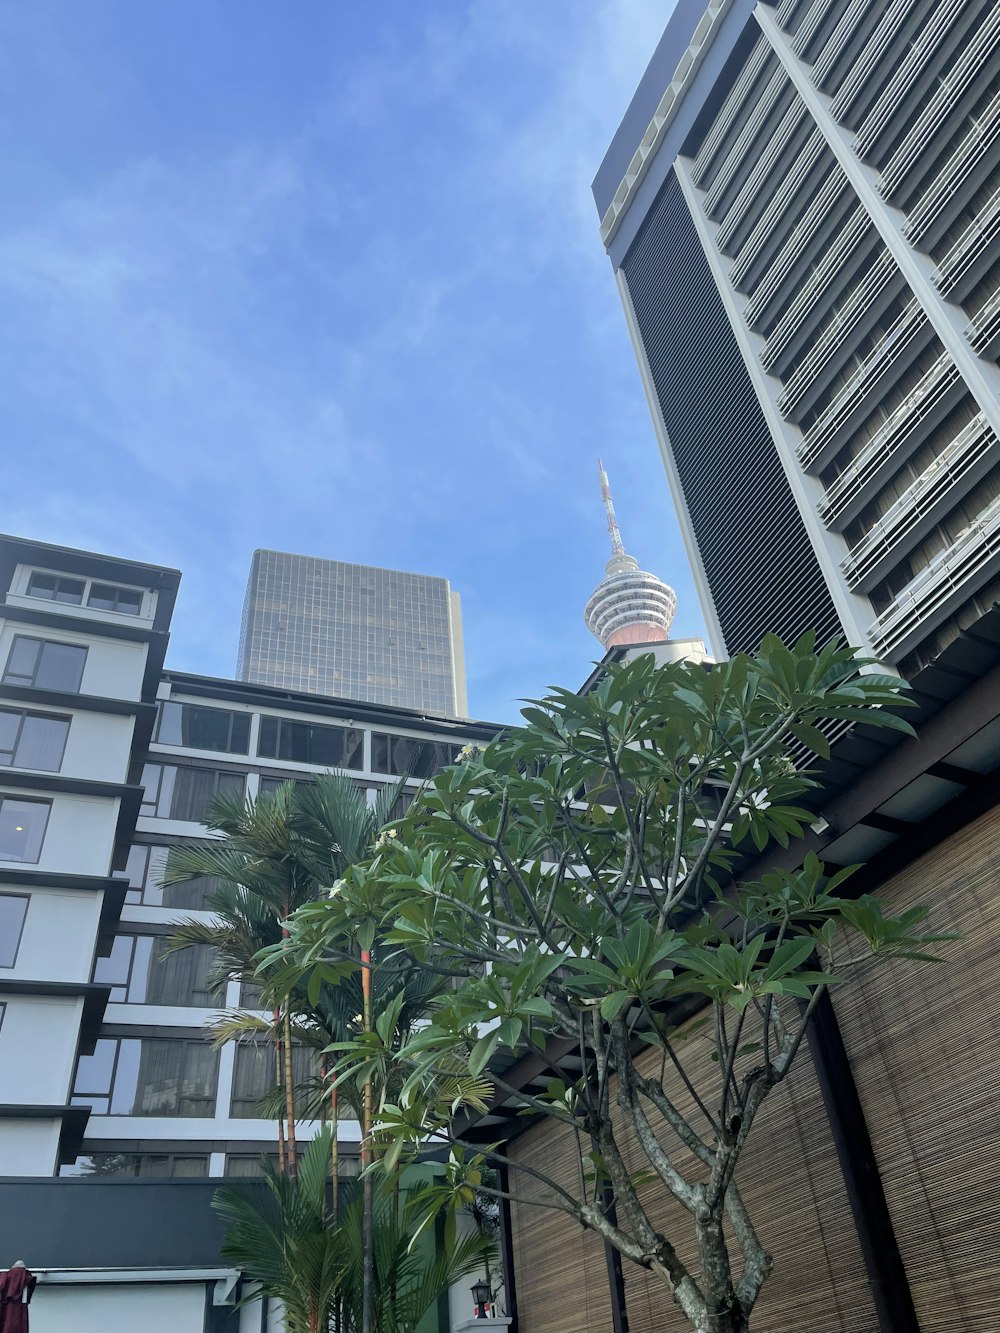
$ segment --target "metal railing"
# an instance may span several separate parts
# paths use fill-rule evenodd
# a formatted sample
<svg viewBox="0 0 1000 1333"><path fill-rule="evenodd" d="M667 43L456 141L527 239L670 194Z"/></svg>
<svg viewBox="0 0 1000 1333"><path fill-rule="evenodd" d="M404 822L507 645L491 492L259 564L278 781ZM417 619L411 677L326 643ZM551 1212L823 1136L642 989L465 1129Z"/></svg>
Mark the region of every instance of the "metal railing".
<svg viewBox="0 0 1000 1333"><path fill-rule="evenodd" d="M958 369L947 353L942 353L911 393L895 408L883 424L871 437L850 464L827 489L826 497L819 507L821 517L828 527L835 527L874 490L880 474L889 472L918 445L926 423L960 381Z"/></svg>
<svg viewBox="0 0 1000 1333"><path fill-rule="evenodd" d="M842 83L831 103L831 111L836 119L843 120L873 72L879 67L889 48L919 0L893 0L886 12Z"/></svg>
<svg viewBox="0 0 1000 1333"><path fill-rule="evenodd" d="M937 0L934 9L901 63L862 121L856 133L854 149L862 157L871 151L880 136L898 114L902 104L910 93L912 85L925 65L951 30L955 18L968 0Z"/></svg>
<svg viewBox="0 0 1000 1333"><path fill-rule="evenodd" d="M747 321L752 325L762 316L768 305L808 246L846 187L846 177L837 165L823 183L815 197L793 228L781 249L769 266L765 275L749 300L744 313Z"/></svg>
<svg viewBox="0 0 1000 1333"><path fill-rule="evenodd" d="M964 427L856 544L842 563L847 583L852 589L870 581L884 561L900 548L908 536L939 507L943 507L948 496L997 445L999 440L981 413Z"/></svg>
<svg viewBox="0 0 1000 1333"><path fill-rule="evenodd" d="M692 164L692 177L699 186L756 81L771 56L771 49L761 36L753 49L748 60L719 111Z"/></svg>
<svg viewBox="0 0 1000 1333"><path fill-rule="evenodd" d="M979 119L972 125L943 168L910 212L909 219L903 229L904 235L915 244L928 233L948 203L966 190L969 178L1000 136L1000 88L998 88Z"/></svg>
<svg viewBox="0 0 1000 1333"><path fill-rule="evenodd" d="M935 284L944 295L949 295L974 277L978 265L983 261L988 262L992 248L1000 238L1000 188L998 188L983 210L969 225L942 258L933 276Z"/></svg>
<svg viewBox="0 0 1000 1333"><path fill-rule="evenodd" d="M747 179L729 209L721 226L718 239L721 247L729 243L752 202L760 198L763 185L792 136L801 124L806 113L801 102L795 97L785 111Z"/></svg>
<svg viewBox="0 0 1000 1333"><path fill-rule="evenodd" d="M778 401L779 410L786 414L794 410L835 355L854 334L865 316L883 293L899 278L899 270L888 252L883 251L876 258L863 278L852 291L841 309L821 331L805 355L785 382L784 391Z"/></svg>
<svg viewBox="0 0 1000 1333"><path fill-rule="evenodd" d="M942 615L969 595L969 586L975 578L980 584L1000 560L1000 496L998 496L953 541L906 585L870 628L870 637L875 652L888 657L901 656L932 617L938 624Z"/></svg>
<svg viewBox="0 0 1000 1333"><path fill-rule="evenodd" d="M789 200L794 198L813 172L826 147L820 131L814 130L787 174L782 191L777 192L739 251L731 271L732 281L736 284L743 280L777 225L788 214Z"/></svg>
<svg viewBox="0 0 1000 1333"><path fill-rule="evenodd" d="M768 338L760 358L766 369L771 369L796 337L804 319L822 303L829 287L840 272L851 255L874 230L867 213L859 204L849 217L807 280L802 284L796 297L785 311Z"/></svg>
<svg viewBox="0 0 1000 1333"><path fill-rule="evenodd" d="M957 105L984 69L995 59L1000 39L1000 6L996 6L978 30L954 66L929 100L900 145L881 171L881 192L889 199L914 166L923 156L942 127L953 114Z"/></svg>

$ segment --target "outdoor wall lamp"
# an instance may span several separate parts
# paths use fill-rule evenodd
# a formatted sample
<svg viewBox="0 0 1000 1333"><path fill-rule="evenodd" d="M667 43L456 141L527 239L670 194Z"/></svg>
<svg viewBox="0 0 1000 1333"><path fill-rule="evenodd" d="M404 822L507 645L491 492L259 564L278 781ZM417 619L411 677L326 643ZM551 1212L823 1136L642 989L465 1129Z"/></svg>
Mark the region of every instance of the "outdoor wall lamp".
<svg viewBox="0 0 1000 1333"><path fill-rule="evenodd" d="M471 1290L475 1307L475 1319L485 1319L489 1318L486 1307L492 1301L492 1293L490 1283L484 1279L480 1279L472 1285Z"/></svg>

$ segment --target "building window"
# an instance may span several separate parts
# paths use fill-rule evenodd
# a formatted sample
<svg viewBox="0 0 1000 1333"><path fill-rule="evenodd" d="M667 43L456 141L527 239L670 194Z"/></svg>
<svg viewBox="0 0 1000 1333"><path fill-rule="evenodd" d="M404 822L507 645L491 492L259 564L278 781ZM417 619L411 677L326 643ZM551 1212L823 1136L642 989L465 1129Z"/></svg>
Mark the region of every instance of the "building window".
<svg viewBox="0 0 1000 1333"><path fill-rule="evenodd" d="M245 776L241 773L200 767L153 764L144 766L142 781L145 791L141 812L150 816L195 822L204 822L210 806L218 795L243 797Z"/></svg>
<svg viewBox="0 0 1000 1333"><path fill-rule="evenodd" d="M275 1059L273 1045L249 1041L238 1045L236 1050L231 1111L231 1118L270 1118L260 1104L262 1099L272 1094L276 1084ZM294 1085L300 1085L319 1078L319 1055L309 1047L292 1046L292 1076Z"/></svg>
<svg viewBox="0 0 1000 1333"><path fill-rule="evenodd" d="M162 936L121 934L116 936L109 956L95 960L93 975L94 982L111 985L110 1001L116 1003L141 1004L209 1008L218 1007L218 997L207 980L215 962L214 950L209 945L199 945L165 954L166 939Z"/></svg>
<svg viewBox="0 0 1000 1333"><path fill-rule="evenodd" d="M143 595L141 590L95 582L91 584L87 604L89 608L129 615L137 615L141 613Z"/></svg>
<svg viewBox="0 0 1000 1333"><path fill-rule="evenodd" d="M218 1055L204 1040L148 1038L104 1038L96 1040L94 1052L79 1059L72 1103L91 1107L95 1115L210 1117L214 1115L216 1099Z"/></svg>
<svg viewBox="0 0 1000 1333"><path fill-rule="evenodd" d="M130 847L126 868L130 888L126 892L126 902L151 906L190 910L210 910L210 897L223 886L222 881L214 877L202 876L173 885L162 886L161 882L165 873L169 847L139 844Z"/></svg>
<svg viewBox="0 0 1000 1333"><path fill-rule="evenodd" d="M0 799L0 860L33 863L38 862L52 802L3 795Z"/></svg>
<svg viewBox="0 0 1000 1333"><path fill-rule="evenodd" d="M262 1158L265 1154L228 1154L225 1161L225 1176L240 1178L261 1178L263 1174ZM276 1170L279 1160L276 1155L267 1154L266 1158Z"/></svg>
<svg viewBox="0 0 1000 1333"><path fill-rule="evenodd" d="M362 733L355 729L293 721L288 719L265 715L261 717L258 756L336 768L360 769L362 765Z"/></svg>
<svg viewBox="0 0 1000 1333"><path fill-rule="evenodd" d="M0 894L0 967L5 968L13 967L16 960L28 907L29 899L27 895L4 894Z"/></svg>
<svg viewBox="0 0 1000 1333"><path fill-rule="evenodd" d="M77 1157L74 1162L60 1167L59 1176L72 1176L121 1177L146 1179L153 1178L203 1178L208 1176L208 1154L170 1153L130 1153L100 1152Z"/></svg>
<svg viewBox="0 0 1000 1333"><path fill-rule="evenodd" d="M44 573L31 573L27 591L28 596L69 604L82 605L86 581L57 575Z"/></svg>
<svg viewBox="0 0 1000 1333"><path fill-rule="evenodd" d="M156 738L160 744L186 747L194 749L246 754L249 747L250 715L217 708L171 702L160 702Z"/></svg>
<svg viewBox="0 0 1000 1333"><path fill-rule="evenodd" d="M14 767L57 772L61 766L71 719L0 707L0 766Z"/></svg>
<svg viewBox="0 0 1000 1333"><path fill-rule="evenodd" d="M29 636L15 635L3 676L3 683L71 693L79 693L88 650L85 646L38 639Z"/></svg>
<svg viewBox="0 0 1000 1333"><path fill-rule="evenodd" d="M389 734L372 733L372 769L378 772L421 779L430 777L445 767L454 762L458 748L453 743L437 740L426 740Z"/></svg>

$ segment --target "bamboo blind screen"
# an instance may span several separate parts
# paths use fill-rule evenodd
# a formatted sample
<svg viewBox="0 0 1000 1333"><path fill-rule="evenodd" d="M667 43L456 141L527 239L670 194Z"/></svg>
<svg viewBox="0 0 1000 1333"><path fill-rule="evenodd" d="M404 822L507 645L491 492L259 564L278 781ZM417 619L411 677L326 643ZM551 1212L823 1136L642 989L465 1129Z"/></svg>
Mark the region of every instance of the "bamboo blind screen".
<svg viewBox="0 0 1000 1333"><path fill-rule="evenodd" d="M789 1080L773 1092L758 1117L737 1178L761 1240L774 1256L775 1268L763 1290L752 1319L754 1333L801 1333L804 1328L829 1333L876 1333L877 1324L867 1278L836 1153L808 1048L803 1044ZM511 1206L520 1333L605 1333L611 1326L608 1281L602 1241L561 1214L515 1204ZM623 1259L629 1333L683 1333L689 1326L660 1279ZM539 1124L509 1145L511 1156L539 1166L575 1192L578 1167L572 1137L560 1126ZM690 1218L657 1183L641 1191L652 1221L672 1242L697 1278L696 1252ZM720 1076L709 1036L698 1032L678 1045L682 1060L696 1086L715 1088ZM676 1165L690 1179L705 1179L705 1172L646 1107ZM639 1145L622 1137L620 1144L629 1168L636 1173L649 1169ZM699 1129L699 1115L676 1078L666 1086L673 1099ZM542 1195L544 1188L521 1173L513 1187L528 1199ZM639 1059L646 1074L659 1073L659 1053L651 1049ZM738 1247L733 1244L734 1264L739 1264Z"/></svg>
<svg viewBox="0 0 1000 1333"><path fill-rule="evenodd" d="M865 1113L922 1333L991 1333L1000 1327L1000 1075L997 1058L1000 1023L996 927L1000 896L1000 809L995 809L930 852L877 891L887 910L899 911L915 903L933 904L927 928L961 933L960 941L936 947L948 962L938 965L905 962L860 966L850 986L834 992L833 1000Z"/></svg>
<svg viewBox="0 0 1000 1333"><path fill-rule="evenodd" d="M758 1116L736 1177L748 1211L762 1242L774 1257L774 1270L764 1286L750 1321L755 1333L800 1333L807 1328L827 1333L876 1333L877 1323L867 1277L836 1152L808 1048L803 1043L788 1081L773 1091ZM630 1333L681 1333L689 1327L664 1286L645 1270L627 1263L623 1266ZM658 1186L647 1187L646 1207L659 1230L670 1238L679 1237L676 1247L696 1278L698 1269L691 1225L686 1213ZM711 1056L715 1041L701 1031L678 1045L679 1055L696 1088L716 1088L722 1077ZM687 1178L706 1179L706 1172L673 1140L670 1154ZM700 1130L699 1115L675 1079L666 1083L669 1095ZM648 1075L659 1074L660 1053L652 1049L640 1057L639 1066ZM648 1166L639 1145L631 1143L626 1160L635 1171ZM733 1238L730 1253L739 1273L739 1249ZM747 1062L758 1062L761 1056L750 1054Z"/></svg>
<svg viewBox="0 0 1000 1333"><path fill-rule="evenodd" d="M603 1240L596 1233L582 1228L563 1212L531 1204L511 1201L511 1218L519 1333L608 1333L612 1325L610 1292ZM574 1194L577 1190L578 1160L572 1133L555 1122L541 1122L509 1144L510 1159L534 1164ZM551 1196L549 1190L524 1172L510 1171L512 1192L527 1202Z"/></svg>

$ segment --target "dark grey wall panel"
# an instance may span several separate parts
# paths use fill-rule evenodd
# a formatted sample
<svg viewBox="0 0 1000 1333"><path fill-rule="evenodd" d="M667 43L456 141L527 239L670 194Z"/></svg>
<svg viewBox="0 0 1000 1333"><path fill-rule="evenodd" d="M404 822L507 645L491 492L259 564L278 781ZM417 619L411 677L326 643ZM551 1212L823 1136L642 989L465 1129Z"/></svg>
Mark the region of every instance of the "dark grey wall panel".
<svg viewBox="0 0 1000 1333"><path fill-rule="evenodd" d="M32 1268L218 1266L225 1227L210 1203L215 1190L224 1182L219 1180L81 1180L63 1179L0 1179L0 1252L7 1264L20 1257Z"/></svg>
<svg viewBox="0 0 1000 1333"><path fill-rule="evenodd" d="M754 650L768 631L789 640L814 627L823 641L841 634L841 624L773 443L679 185L671 171L622 264L660 408L728 652Z"/></svg>

